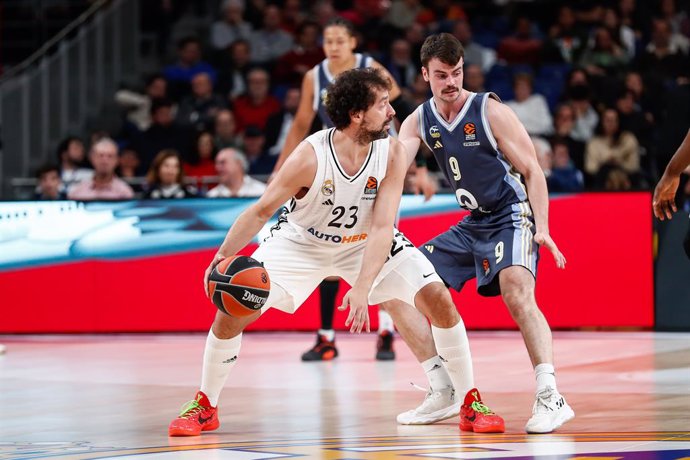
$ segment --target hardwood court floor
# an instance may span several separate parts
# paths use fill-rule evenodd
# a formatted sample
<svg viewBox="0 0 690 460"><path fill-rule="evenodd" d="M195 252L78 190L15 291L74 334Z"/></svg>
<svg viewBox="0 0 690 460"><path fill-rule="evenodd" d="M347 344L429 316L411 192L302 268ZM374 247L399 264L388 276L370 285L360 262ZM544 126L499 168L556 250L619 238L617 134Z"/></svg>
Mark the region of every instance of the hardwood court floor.
<svg viewBox="0 0 690 460"><path fill-rule="evenodd" d="M298 356L313 343L312 333L246 333L240 358L220 399L221 429L195 438L167 438L167 424L197 389L205 334L165 335L161 334L129 335L0 336L8 351L0 357L0 459L60 458L81 459L107 458L144 459L248 459L293 457L335 459L404 458L519 458L678 459L690 457L690 334L563 332L554 334L558 385L576 412L576 418L553 435L526 435L523 430L533 402L533 374L518 332L479 332L470 334L477 384L487 403L507 420L507 432L503 435L460 434L456 419L429 426L400 426L395 423L395 414L416 406L425 395L409 386L410 381L425 386L425 375L401 340L396 340L397 361L377 362L373 359L376 335L338 334L340 357L328 363L302 363Z"/></svg>

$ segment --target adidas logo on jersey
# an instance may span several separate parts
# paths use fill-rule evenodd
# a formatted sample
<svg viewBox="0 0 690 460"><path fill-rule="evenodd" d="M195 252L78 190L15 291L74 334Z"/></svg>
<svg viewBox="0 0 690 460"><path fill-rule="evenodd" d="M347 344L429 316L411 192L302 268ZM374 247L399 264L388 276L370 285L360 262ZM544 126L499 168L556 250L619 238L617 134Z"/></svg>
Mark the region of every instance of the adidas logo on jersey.
<svg viewBox="0 0 690 460"><path fill-rule="evenodd" d="M433 245L425 245L424 247L430 254L433 253L434 247Z"/></svg>
<svg viewBox="0 0 690 460"><path fill-rule="evenodd" d="M322 202L322 205L332 205L334 204L332 200L330 199L325 200L327 201Z"/></svg>
<svg viewBox="0 0 690 460"><path fill-rule="evenodd" d="M434 149L438 149L443 148L443 146L440 141L437 140L434 145L433 147Z"/></svg>

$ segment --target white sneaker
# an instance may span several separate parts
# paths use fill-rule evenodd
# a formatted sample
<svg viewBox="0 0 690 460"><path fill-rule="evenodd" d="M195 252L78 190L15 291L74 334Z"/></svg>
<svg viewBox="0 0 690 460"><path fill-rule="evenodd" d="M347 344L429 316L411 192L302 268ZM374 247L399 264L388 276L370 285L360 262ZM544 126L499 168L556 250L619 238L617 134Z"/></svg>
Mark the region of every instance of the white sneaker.
<svg viewBox="0 0 690 460"><path fill-rule="evenodd" d="M412 384L417 388L423 391L427 391L426 397L421 405L415 409L407 411L398 415L397 422L403 425L419 425L430 424L459 415L461 406L461 401L457 401L454 387L447 387L440 390L425 389Z"/></svg>
<svg viewBox="0 0 690 460"><path fill-rule="evenodd" d="M549 433L555 430L570 420L574 418L575 414L571 407L568 405L563 396L551 387L546 388L537 393L532 416L527 423L525 429L527 433Z"/></svg>

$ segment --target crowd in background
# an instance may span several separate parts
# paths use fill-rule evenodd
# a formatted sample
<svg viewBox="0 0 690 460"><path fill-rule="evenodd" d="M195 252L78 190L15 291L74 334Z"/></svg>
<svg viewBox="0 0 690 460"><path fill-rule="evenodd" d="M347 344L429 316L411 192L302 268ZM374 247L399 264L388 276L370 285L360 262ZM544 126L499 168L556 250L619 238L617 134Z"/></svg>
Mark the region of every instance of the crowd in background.
<svg viewBox="0 0 690 460"><path fill-rule="evenodd" d="M413 107L431 97L420 72L419 49L428 33L452 32L465 46L464 87L472 92L493 91L514 110L532 138L551 192L574 192L586 190L649 190L690 127L690 23L687 0L632 1L499 1L401 0L301 1L227 0L220 2L215 20L209 21L198 35L179 38L175 44L176 56L155 74L144 76L141 88L124 88L112 95L123 112L122 128L115 132L94 132L90 139L67 138L56 148L56 165L39 169L39 197L83 199L160 198L254 196L262 194L267 176L271 173L299 103L301 80L305 73L324 58L320 40L323 27L333 16L341 16L355 24L360 52L369 54L385 65L402 90L403 99ZM157 21L141 25L156 30L158 52L165 56L173 26L184 10L200 8L194 1L143 2L144 19L157 14ZM428 169L438 170L429 151ZM684 184L684 193L690 196L690 185Z"/></svg>

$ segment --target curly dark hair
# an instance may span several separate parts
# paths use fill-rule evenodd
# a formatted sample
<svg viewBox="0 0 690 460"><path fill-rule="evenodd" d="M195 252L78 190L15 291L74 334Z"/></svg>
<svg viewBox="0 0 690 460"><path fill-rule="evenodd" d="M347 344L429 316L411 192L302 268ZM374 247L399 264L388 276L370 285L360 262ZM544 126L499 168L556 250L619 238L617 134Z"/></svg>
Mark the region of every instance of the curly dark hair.
<svg viewBox="0 0 690 460"><path fill-rule="evenodd" d="M375 68L358 68L346 71L340 74L328 90L325 104L326 110L336 129L341 130L348 127L351 122L351 114L369 109L376 101L375 89L390 91L392 87L390 80L379 70Z"/></svg>
<svg viewBox="0 0 690 460"><path fill-rule="evenodd" d="M443 63L448 65L455 66L464 56L464 47L456 37L448 33L439 33L426 38L421 48L420 55L422 66L428 68L429 61L434 58L438 59Z"/></svg>

